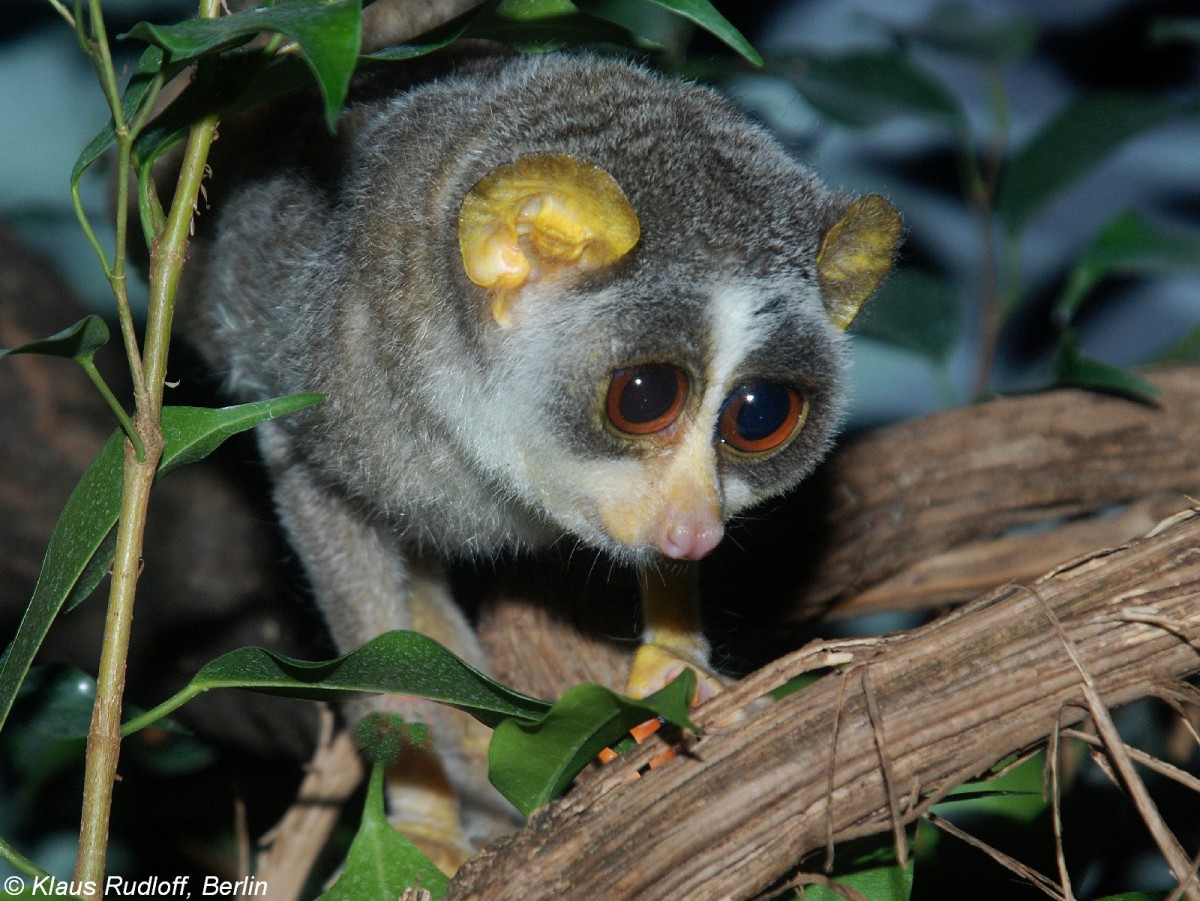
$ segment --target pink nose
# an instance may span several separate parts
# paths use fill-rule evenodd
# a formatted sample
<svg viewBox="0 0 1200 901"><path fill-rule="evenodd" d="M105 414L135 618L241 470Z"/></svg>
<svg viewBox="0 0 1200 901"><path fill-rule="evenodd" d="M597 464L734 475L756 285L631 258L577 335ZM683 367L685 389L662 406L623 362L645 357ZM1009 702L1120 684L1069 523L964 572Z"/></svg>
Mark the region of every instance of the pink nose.
<svg viewBox="0 0 1200 901"><path fill-rule="evenodd" d="M669 522L665 525L654 546L667 558L681 560L699 560L711 552L719 543L723 536L723 527L719 521L694 521L685 520Z"/></svg>

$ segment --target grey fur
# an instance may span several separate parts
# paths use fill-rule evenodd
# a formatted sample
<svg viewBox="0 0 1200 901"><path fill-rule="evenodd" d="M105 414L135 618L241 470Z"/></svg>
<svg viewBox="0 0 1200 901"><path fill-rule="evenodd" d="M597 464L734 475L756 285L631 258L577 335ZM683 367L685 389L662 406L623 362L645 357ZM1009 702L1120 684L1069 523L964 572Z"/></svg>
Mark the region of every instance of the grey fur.
<svg viewBox="0 0 1200 901"><path fill-rule="evenodd" d="M333 142L297 137L305 150L216 200L217 233L184 304L202 304L200 341L241 398L314 390L327 394L327 404L278 426L306 465L340 490L384 512L400 537L449 553L541 544L558 537L563 527L538 508L537 487L515 483L494 458L496 436L480 426L488 421L523 432L533 452L608 455L621 452L594 422L590 390L617 362L681 357L696 370L703 370L705 310L715 284L752 284L787 301L776 310L779 351L762 349L746 364L779 371L808 388L814 407L802 441L784 459L765 463L770 478L746 471L758 494L778 493L802 477L824 449L839 417L840 336L819 323L813 265L823 230L845 210L846 199L828 193L765 134L709 90L666 80L619 62L552 56L485 64L486 78L473 71L350 107ZM620 183L641 218L642 241L609 284L585 284L554 305L532 330L501 334L487 318L485 292L465 279L457 246L456 213L464 193L494 166L536 150L568 152L602 166ZM692 345L685 350L671 343L686 335Z"/></svg>
<svg viewBox="0 0 1200 901"><path fill-rule="evenodd" d="M607 466L629 466L645 453L603 428L598 390L613 369L639 362L673 361L706 390L727 390L744 379L770 377L798 387L812 402L807 426L788 449L755 463L719 453L716 465L726 516L796 484L824 453L842 415L843 336L826 320L814 267L823 234L846 210L849 199L827 191L764 132L709 89L670 81L623 62L587 57L555 56L476 60L408 90L389 91L372 82L344 114L336 138L323 137L315 124L300 124L239 173L217 165L215 198L184 287L189 330L241 400L312 390L328 395L325 405L265 426L262 440L284 519L340 646L353 646L388 628L408 626L415 562L443 555L485 555L513 547L540 547L569 536L641 562L657 555L651 548L622 546L583 512L568 509L570 492ZM487 292L466 279L458 246L456 214L467 190L493 168L532 152L565 152L603 167L623 189L641 220L641 241L614 270L529 295L514 326L503 330L490 318ZM708 385L711 364L730 346L741 350L720 385ZM478 654L465 623L445 612L460 653ZM726 320L712 317L723 304L757 336L723 334Z"/></svg>

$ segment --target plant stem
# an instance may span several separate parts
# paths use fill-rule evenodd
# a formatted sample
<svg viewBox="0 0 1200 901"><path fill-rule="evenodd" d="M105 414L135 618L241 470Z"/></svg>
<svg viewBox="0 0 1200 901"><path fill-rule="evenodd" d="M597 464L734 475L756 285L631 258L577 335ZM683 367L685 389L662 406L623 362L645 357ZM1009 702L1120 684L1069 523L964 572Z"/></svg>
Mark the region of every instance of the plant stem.
<svg viewBox="0 0 1200 901"><path fill-rule="evenodd" d="M148 429L140 415L136 420L147 452L145 461L139 464L130 444L126 446L122 503L101 658L97 679L97 693L87 744L79 850L74 876L77 883L102 887L113 790L119 756L122 704L126 663L133 612L133 599L141 564L141 549L150 490L162 449L160 430L156 421ZM98 890L92 897L101 897Z"/></svg>
<svg viewBox="0 0 1200 901"><path fill-rule="evenodd" d="M217 118L213 114L192 125L172 206L164 229L153 241L150 270L150 300L141 369L135 390L135 428L146 450L140 462L131 444L126 444L121 512L93 715L87 743L79 850L74 877L79 884L103 885L113 790L120 753L122 702L126 664L149 496L162 452L161 410L174 300L184 260L189 228ZM90 0L93 35L99 40L90 53L112 105L125 190L119 195L118 255L111 279L119 307L124 300L124 221L128 204L127 177L132 135L121 115L119 94L114 94L115 80L100 19L99 0ZM200 17L215 18L220 12L219 0L201 0ZM206 64L199 64L197 78L206 77Z"/></svg>
<svg viewBox="0 0 1200 901"><path fill-rule="evenodd" d="M978 398L988 391L995 362L1001 331L1007 311L1000 279L994 206L1008 138L1010 118L1007 95L998 66L991 66L988 73L995 127L980 162L974 165L968 189L969 200L977 215L980 226L980 311L978 360L972 394Z"/></svg>

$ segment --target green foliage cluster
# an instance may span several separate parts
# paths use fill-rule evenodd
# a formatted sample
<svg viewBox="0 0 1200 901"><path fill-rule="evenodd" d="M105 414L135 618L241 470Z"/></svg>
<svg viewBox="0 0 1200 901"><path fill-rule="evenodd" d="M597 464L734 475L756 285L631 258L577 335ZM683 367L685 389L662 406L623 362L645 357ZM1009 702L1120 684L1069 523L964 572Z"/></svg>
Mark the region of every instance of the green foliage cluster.
<svg viewBox="0 0 1200 901"><path fill-rule="evenodd" d="M1022 257L1031 227L1129 139L1200 112L1200 97L1161 99L1121 92L1081 92L1017 146L1010 147L1012 106L1004 75L1029 57L1040 39L1035 22L1018 15L987 15L974 6L950 2L935 6L925 19L903 27L875 22L892 33L892 47L835 54L804 50L770 59L767 70L787 80L808 103L828 119L854 129L867 129L891 120L908 119L942 130L954 149L961 200L973 213L983 257L979 285L971 298L980 320L973 394L989 392L1001 328L1036 299L1034 288L1022 280ZM1082 387L1152 401L1157 392L1147 381L1079 353L1078 316L1105 279L1200 270L1200 232L1155 224L1133 210L1124 210L1097 226L1089 246L1077 259L1060 261L1069 274L1053 307L1052 322L1060 334L1057 358L1046 387ZM915 353L944 373L964 327L959 289L938 275L903 264L872 301L870 314L855 322L854 331ZM919 61L916 50L935 51L974 68L988 88L990 107L985 125L975 125L955 87ZM1200 326L1161 356L1166 361L1194 360ZM1183 21L1170 21L1155 30L1156 40L1196 40Z"/></svg>
<svg viewBox="0 0 1200 901"><path fill-rule="evenodd" d="M177 467L205 456L231 435L321 400L309 394L219 410L163 406L161 389L179 264L215 120L302 84L316 82L332 129L356 69L421 56L465 37L486 37L531 52L597 40L678 55L695 26L709 32L752 65L762 62L748 42L704 0L494 0L412 43L360 56L360 0L291 0L225 16L214 0L202 0L200 18L172 25L137 24L122 38L147 45L123 91L119 89L98 0L77 0L73 10L49 0L70 24L96 72L114 118L82 152L71 179L77 214L114 289L121 332L136 387L132 419L97 374L92 357L109 337L103 322L92 316L56 335L0 354L39 353L75 359L103 393L120 425L73 492L52 537L30 606L0 664L0 728L21 697L41 698L34 715L19 724L24 735L41 734L33 783L47 778L63 754L77 754L90 727L79 711L95 706L87 764L98 759L96 781L111 786L120 740L105 740L99 710L122 707L121 669L135 582L119 578L123 559L137 562L145 511L129 499ZM904 47L914 41L962 55L993 72L1028 53L1037 35L1022 21L983 22L954 6L898 37L894 51L775 60L811 104L833 119L857 127L895 116L916 116L942 123L958 140L963 189L986 232L996 234L995 290L984 294L988 342L1023 300L1015 275L1023 230L1052 200L1129 136L1193 109L1110 95L1081 97L1008 158L992 160L978 149L963 110L948 88L913 63ZM602 747L620 746L630 727L654 715L689 728L690 673L646 701L632 701L592 685L577 686L552 706L493 682L423 635L391 632L336 660L307 664L252 647L233 652L205 665L185 689L149 712L130 714L120 730L125 737L156 722L202 691L231 687L304 698L336 698L359 692L397 692L430 698L466 711L495 730L490 757L492 781L525 814L554 798ZM1055 311L1065 331L1056 381L1144 396L1145 382L1079 355L1069 327L1096 285L1111 274L1151 272L1200 264L1200 236L1165 230L1130 213L1101 225L1092 246L1078 262ZM439 897L447 885L421 852L388 826L383 811L380 764L373 767L362 823L330 898L392 897L415 880ZM903 270L887 285L863 331L944 364L957 336L959 317L955 292L926 273ZM31 665L55 617L88 597L112 568L114 576L101 677L94 686L78 672L54 678ZM79 181L87 170L115 149L119 173L116 249L102 248L79 202ZM139 336L125 296L125 217L134 205L150 250L151 306L145 332ZM872 850L843 862L847 884L876 901L908 898L914 870ZM1004 815L1022 818L1041 808L1040 767L1023 768L1020 784L969 786L941 806L998 805ZM86 788L78 881L102 877L110 795ZM168 210L157 198L150 170L168 149L186 144L178 187ZM414 724L373 723L367 739L376 760L387 760L401 743L423 740ZM195 72L187 88L161 113L153 111L165 83L190 68ZM27 876L45 875L1 838L0 856ZM996 126L1003 130L1006 103L997 80ZM836 897L831 889L811 885L805 897ZM1196 334L1175 355L1195 354Z"/></svg>

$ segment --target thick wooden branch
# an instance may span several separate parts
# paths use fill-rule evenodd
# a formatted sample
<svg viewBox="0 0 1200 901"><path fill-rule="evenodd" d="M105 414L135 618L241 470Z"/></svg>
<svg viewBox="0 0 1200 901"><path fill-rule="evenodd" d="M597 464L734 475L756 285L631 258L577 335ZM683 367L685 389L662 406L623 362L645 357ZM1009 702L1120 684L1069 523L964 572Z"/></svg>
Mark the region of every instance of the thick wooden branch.
<svg viewBox="0 0 1200 901"><path fill-rule="evenodd" d="M918 630L882 641L875 647L852 647L854 661L799 693L751 714L744 722L692 741L686 753L631 782L627 771L661 748L644 748L627 763L617 763L533 817L527 830L488 849L467 865L452 885L451 898L630 897L745 897L769 886L832 838L836 841L891 829L890 792L902 821L914 819L932 800L1005 756L1039 743L1058 725L1079 721L1085 714L1081 677L1050 617L1057 618L1106 704L1113 706L1153 693L1157 687L1200 670L1200 518L1192 516L1152 537L1084 557L1025 585L1008 584ZM697 713L708 720L747 699L736 687Z"/></svg>
<svg viewBox="0 0 1200 901"><path fill-rule="evenodd" d="M964 601L1010 578L1030 578L1063 560L1143 534L1153 523L1183 508L1200 492L1200 371L1180 367L1147 374L1163 391L1157 406L1079 391L1058 391L1040 395L1006 398L951 410L871 432L838 451L813 485L794 502L809 515L796 518L805 527L789 540L795 548L819 547L794 609L794 616L840 615L884 609L926 608Z"/></svg>

